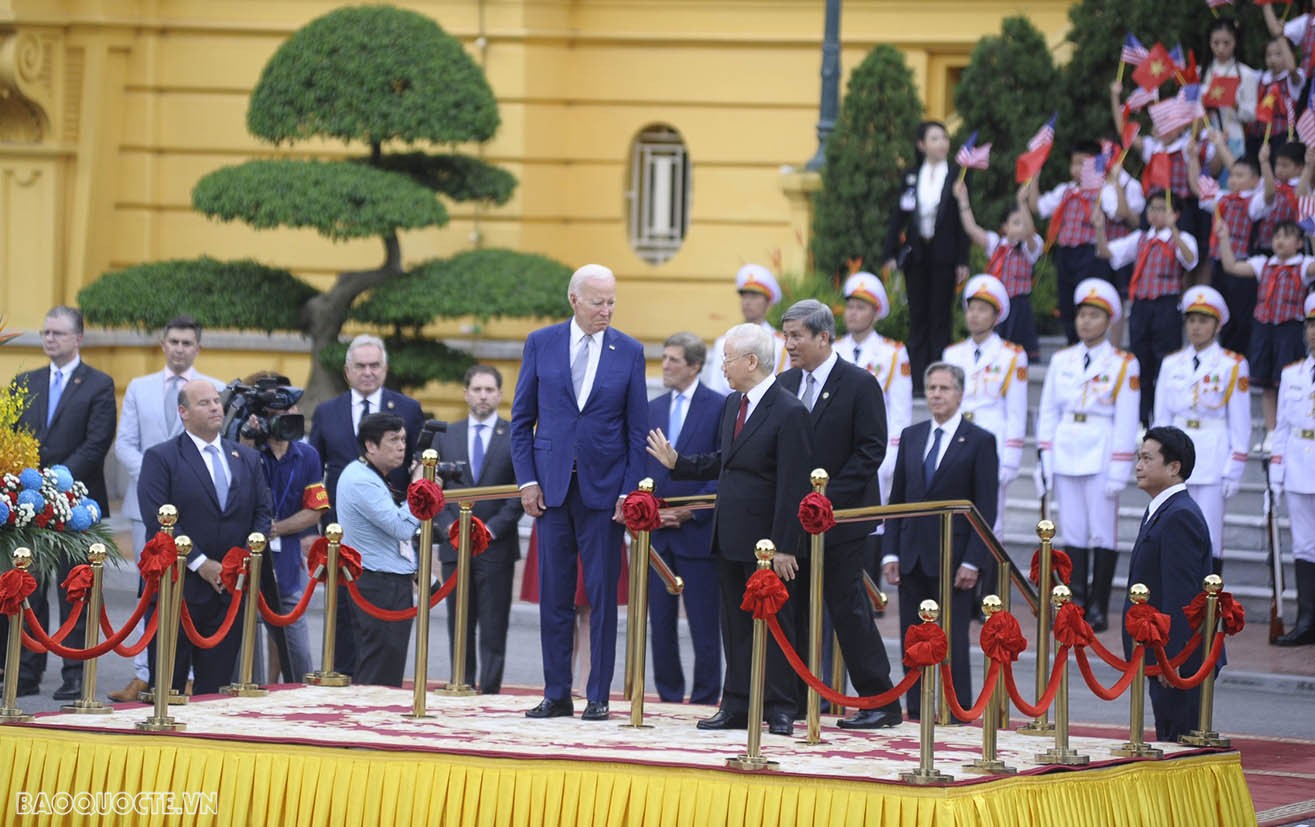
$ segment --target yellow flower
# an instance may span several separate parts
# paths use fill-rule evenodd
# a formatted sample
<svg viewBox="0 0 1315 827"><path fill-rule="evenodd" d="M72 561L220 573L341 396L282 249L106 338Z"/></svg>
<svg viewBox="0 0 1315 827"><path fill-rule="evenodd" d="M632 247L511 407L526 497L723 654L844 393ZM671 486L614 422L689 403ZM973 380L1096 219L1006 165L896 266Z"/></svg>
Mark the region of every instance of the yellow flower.
<svg viewBox="0 0 1315 827"><path fill-rule="evenodd" d="M25 407L28 393L26 386L9 385L0 390L0 474L17 474L25 467L39 467L39 443L34 434L17 423Z"/></svg>

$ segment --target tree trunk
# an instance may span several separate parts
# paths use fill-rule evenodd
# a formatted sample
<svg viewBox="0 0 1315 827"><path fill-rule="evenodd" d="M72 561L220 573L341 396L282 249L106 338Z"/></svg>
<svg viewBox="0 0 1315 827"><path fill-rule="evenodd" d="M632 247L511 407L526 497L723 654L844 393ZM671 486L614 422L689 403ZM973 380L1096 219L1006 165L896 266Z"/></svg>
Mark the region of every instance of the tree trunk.
<svg viewBox="0 0 1315 827"><path fill-rule="evenodd" d="M354 300L363 293L404 274L401 264L400 246L396 233L383 237L386 258L380 267L372 270L340 273L331 289L312 298L303 308L303 325L311 340L312 350L311 370L300 405L305 415L309 418L318 404L342 392L346 386L341 369L326 369L317 356L323 349L337 342Z"/></svg>

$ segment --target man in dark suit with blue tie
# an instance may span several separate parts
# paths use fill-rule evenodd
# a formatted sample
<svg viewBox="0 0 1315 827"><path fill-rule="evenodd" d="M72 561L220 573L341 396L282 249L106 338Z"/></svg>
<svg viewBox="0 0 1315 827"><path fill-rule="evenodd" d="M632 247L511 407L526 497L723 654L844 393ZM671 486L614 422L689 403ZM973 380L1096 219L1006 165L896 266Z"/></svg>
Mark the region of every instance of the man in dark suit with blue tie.
<svg viewBox="0 0 1315 827"><path fill-rule="evenodd" d="M683 602L694 650L694 662L689 699L694 704L717 704L721 695L721 673L719 607L716 564L711 555L712 515L710 510L692 511L687 508L668 508L661 511L662 527L651 535L652 547L676 574L683 578L685 586L681 596L668 595L659 578L650 571L649 606L654 687L662 701L677 703L685 701L685 672L681 664L678 634L678 615ZM707 356L706 346L694 333L682 332L666 338L661 369L666 392L649 402L649 427L664 429L672 445L682 454L702 454L717 450L718 428L725 397L698 381ZM716 493L716 481L672 481L669 469L650 457L646 474L654 480L656 493L662 498Z"/></svg>
<svg viewBox="0 0 1315 827"><path fill-rule="evenodd" d="M161 505L172 504L178 509L175 536L188 536L193 542L183 583L183 598L198 633L211 636L219 629L232 598L221 583L222 559L231 547L245 547L250 532L268 534L271 523L271 497L258 452L220 436L225 414L218 390L207 380L193 380L184 385L179 395L179 414L185 432L146 450L138 483L138 497L149 538L158 531L157 513ZM194 672L194 694L201 695L217 692L220 686L231 682L241 639L240 624L235 623L230 631L214 648L195 647L180 627L172 687L182 692L190 669ZM160 685L159 676L153 676L156 686Z"/></svg>
<svg viewBox="0 0 1315 827"><path fill-rule="evenodd" d="M998 460L994 435L964 418L959 409L963 397L965 376L961 367L938 361L925 370L924 387L932 419L908 427L902 433L890 500L891 504L960 499L973 501L989 526L995 522L998 493ZM899 587L901 641L909 627L919 622L917 605L926 598L940 602L940 579L941 519L935 516L887 520L882 573L888 582ZM950 633L950 662L955 693L960 704L967 707L973 703L968 634L978 573L989 558L989 551L964 518L954 519L951 539L953 582ZM920 690L916 687L906 695L910 718L920 717Z"/></svg>
<svg viewBox="0 0 1315 827"><path fill-rule="evenodd" d="M356 437L360 418L371 413L390 413L401 417L405 424L408 460L387 477L388 484L397 491L404 491L409 483L408 469L424 419L419 403L407 396L383 386L387 375L387 355L384 342L376 336L361 333L349 344L345 360L344 373L349 390L315 407L308 442L318 453L325 466L325 483L331 506L320 521L323 526L336 521L337 487L339 477L346 466L360 457L361 450ZM347 675L354 674L356 659L354 642L356 638L352 612L342 610L349 605L350 597L345 586L340 586L335 643L335 670ZM350 545L351 537L343 540Z"/></svg>
<svg viewBox="0 0 1315 827"><path fill-rule="evenodd" d="M638 341L610 327L616 301L616 280L610 269L592 263L575 271L567 288L573 319L532 332L526 341L512 409L511 440L513 461L525 511L539 521L540 628L545 682L544 701L526 713L531 718L571 716L571 658L577 566L582 566L585 591L590 605L590 671L582 720L606 720L615 659L618 579L624 526L621 505L624 496L635 489L644 466L644 445L648 412L643 347Z"/></svg>
<svg viewBox="0 0 1315 827"><path fill-rule="evenodd" d="M1185 483L1195 467L1194 444L1182 430L1169 426L1148 429L1138 452L1135 473L1138 487L1152 497L1131 553L1128 584L1142 583L1148 587L1151 605L1172 618L1165 650L1171 657L1182 651L1193 634L1183 610L1200 592L1204 578L1212 573L1210 533L1201 511L1188 492ZM1171 742L1195 729L1199 723L1200 689L1180 690L1170 687L1162 678L1148 682L1158 740ZM1179 668L1180 675L1198 672L1204 655L1199 648ZM1125 627L1123 634L1125 656L1130 655L1132 643ZM1153 663L1153 654L1147 653L1147 663ZM1125 612L1131 603L1125 600Z"/></svg>
<svg viewBox="0 0 1315 827"><path fill-rule="evenodd" d="M44 469L57 464L66 466L76 480L82 481L106 517L109 512L103 465L113 440L116 420L115 392L113 378L81 361L80 351L83 335L83 314L73 307L57 306L47 313L42 332L43 349L50 362L47 367L18 375L13 384L26 387L29 398L17 424L31 431L39 441L40 464ZM37 694L46 663L46 654L24 650L20 658L18 696ZM77 699L82 693L83 662L66 659L62 668L62 684L52 695L59 700ZM49 628L48 582L43 577L28 600L36 616ZM62 625L71 609L62 591L58 590L59 615ZM61 562L53 582L61 584L76 561ZM85 627L85 612L76 624L68 640L81 641Z"/></svg>
<svg viewBox="0 0 1315 827"><path fill-rule="evenodd" d="M520 557L518 522L524 511L519 498L477 502L471 512L484 523L492 537L486 550L472 560L465 671L466 678L476 684L476 641L479 655L478 691L493 695L500 691L506 657L506 643L515 563ZM474 365L465 373L465 398L470 416L452 424L435 445L442 460L467 463L455 485L459 487L506 485L516 482L510 449L509 422L496 415L502 398L502 374L492 365ZM451 525L459 519L459 507L453 501L436 517L435 526L444 580L454 577L458 562L458 549L447 541ZM456 594L448 597L448 628L450 647L455 633Z"/></svg>

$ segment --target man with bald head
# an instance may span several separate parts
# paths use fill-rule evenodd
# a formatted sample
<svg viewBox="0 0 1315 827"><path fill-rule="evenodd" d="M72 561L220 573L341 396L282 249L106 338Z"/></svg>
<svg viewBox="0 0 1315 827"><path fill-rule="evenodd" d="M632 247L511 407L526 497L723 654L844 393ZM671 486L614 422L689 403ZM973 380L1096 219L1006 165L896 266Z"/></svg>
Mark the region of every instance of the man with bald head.
<svg viewBox="0 0 1315 827"><path fill-rule="evenodd" d="M224 413L219 393L211 382L200 379L187 382L178 395L178 414L184 429L181 434L149 448L143 457L137 492L148 538L158 531L157 513L161 504L173 504L179 513L174 535L189 537L193 542L183 586L183 597L195 628L203 635L212 635L219 629L232 598L220 578L223 557L231 547L245 547L250 532L269 533L271 522L271 498L257 451L221 437ZM201 695L217 692L220 686L231 682L241 637L239 625L235 623L227 636L211 649L194 647L180 628L172 687L182 692L190 667L194 673L194 694Z"/></svg>
<svg viewBox="0 0 1315 827"><path fill-rule="evenodd" d="M592 263L577 270L570 280L567 297L573 311L572 319L532 332L526 341L512 407L511 442L514 470L525 510L538 523L541 645L545 682L544 700L525 714L533 719L573 715L571 662L577 566L582 567L585 591L590 607L590 671L582 720L606 720L616 647L617 593L623 534L621 499L636 488L644 466L648 409L643 348L638 341L610 327L616 302L616 279L609 268Z"/></svg>

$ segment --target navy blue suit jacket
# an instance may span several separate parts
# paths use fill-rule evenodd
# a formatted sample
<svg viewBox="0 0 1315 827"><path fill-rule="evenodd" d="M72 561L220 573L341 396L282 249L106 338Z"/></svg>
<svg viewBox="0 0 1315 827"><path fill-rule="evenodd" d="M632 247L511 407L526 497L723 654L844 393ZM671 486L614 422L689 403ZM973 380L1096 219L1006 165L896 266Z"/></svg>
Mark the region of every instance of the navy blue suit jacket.
<svg viewBox="0 0 1315 827"><path fill-rule="evenodd" d="M339 476L347 465L361 456L353 424L351 405L351 392L347 391L317 406L314 412L308 441L318 452L325 465L325 484L332 508L325 518L329 523L336 519L336 491ZM405 422L407 442L407 461L387 477L389 484L398 491L404 491L410 481L408 469L424 419L419 403L408 396L384 387L381 398L382 411L400 416Z"/></svg>
<svg viewBox="0 0 1315 827"><path fill-rule="evenodd" d="M511 446L517 484L539 483L547 507L560 507L566 498L574 466L582 502L592 510L612 510L619 498L635 489L645 464L648 414L643 345L612 327L605 330L596 375L584 408L580 410L574 393L570 362L570 320L531 332L525 344L512 407Z"/></svg>
<svg viewBox="0 0 1315 827"><path fill-rule="evenodd" d="M724 395L696 382L675 447L679 454L699 454L715 452L718 448L719 424L725 400ZM711 555L712 524L712 509L693 511L692 519L679 528L665 528L651 533L652 545L659 550L670 550L679 557L706 558ZM717 481L700 481L672 480L670 471L655 459L648 457L645 475L654 479L656 495L661 498L716 493ZM649 403L649 427L668 431L672 394L669 389Z"/></svg>
<svg viewBox="0 0 1315 827"><path fill-rule="evenodd" d="M931 419L915 424L903 430L893 478L890 504L898 504L942 500L967 499L975 504L989 526L995 522L998 497L998 460L994 434L962 418L928 487L924 481L923 463L931 431ZM937 577L940 570L940 517L917 517L886 520L884 547L899 556L901 573L910 573L918 563L926 576ZM952 531L952 573L963 561L982 569L990 557L985 545L964 518L955 518Z"/></svg>
<svg viewBox="0 0 1315 827"><path fill-rule="evenodd" d="M446 432L437 436L434 447L439 451L441 461L459 461L467 463L459 480L451 484L452 488L514 484L515 480L510 453L509 423L498 416L489 437L488 447L478 480L472 477L468 447L469 417L452 423ZM479 502L473 505L472 514L480 519L495 537L481 557L488 560L511 564L520 557L518 523L523 513L523 506L518 496L505 499ZM435 541L440 544L440 561L457 562L457 549L448 542L449 529L460 517L459 504L451 500L434 520Z"/></svg>
<svg viewBox="0 0 1315 827"><path fill-rule="evenodd" d="M54 416L47 427L50 375L49 366L22 374L15 378L14 385L26 385L29 394L27 405L19 419L19 424L30 429L40 442L39 460L44 468L58 463L68 467L74 478L87 486L89 496L97 502L104 516L108 517L110 513L103 463L113 443L116 423L116 409L113 378L82 361L66 381Z"/></svg>

